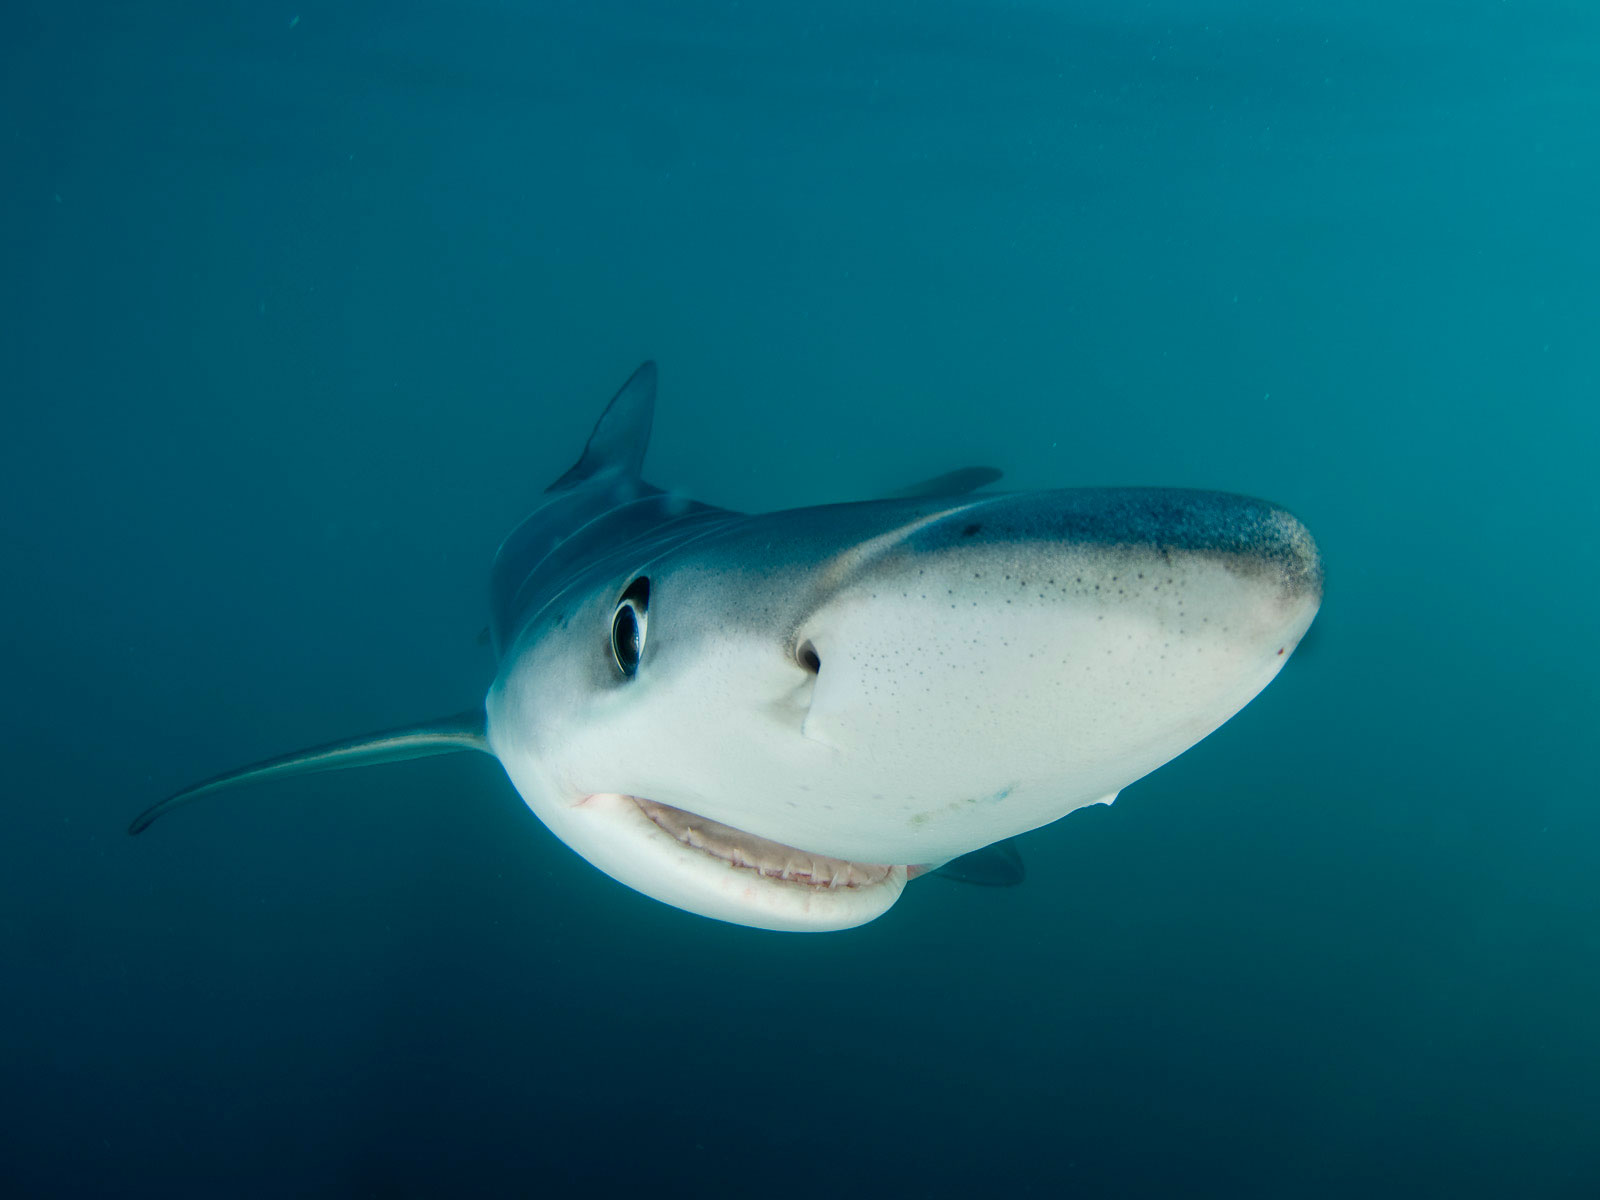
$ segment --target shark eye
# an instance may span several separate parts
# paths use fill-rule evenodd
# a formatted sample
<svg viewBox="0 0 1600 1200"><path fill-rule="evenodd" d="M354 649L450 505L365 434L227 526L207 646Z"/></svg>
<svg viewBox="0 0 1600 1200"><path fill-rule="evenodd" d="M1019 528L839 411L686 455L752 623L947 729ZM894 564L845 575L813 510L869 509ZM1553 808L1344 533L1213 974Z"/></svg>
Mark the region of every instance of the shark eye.
<svg viewBox="0 0 1600 1200"><path fill-rule="evenodd" d="M644 646L648 624L649 578L641 576L633 581L623 593L615 608L611 625L611 650L615 664L625 677L631 678L637 673Z"/></svg>

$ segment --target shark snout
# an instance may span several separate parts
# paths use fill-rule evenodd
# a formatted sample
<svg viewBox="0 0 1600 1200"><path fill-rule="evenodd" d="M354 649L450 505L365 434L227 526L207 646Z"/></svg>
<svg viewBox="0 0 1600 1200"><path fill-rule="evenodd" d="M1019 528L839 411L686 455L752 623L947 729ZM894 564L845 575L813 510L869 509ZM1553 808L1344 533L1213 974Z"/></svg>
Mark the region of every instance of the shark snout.
<svg viewBox="0 0 1600 1200"><path fill-rule="evenodd" d="M999 547L1031 548L1043 562L1053 557L1099 558L1109 571L1119 556L1129 559L1154 556L1173 561L1209 560L1270 585L1285 599L1320 599L1324 580L1321 558L1310 532L1294 515L1276 505L1246 496L1197 490L1128 488L1124 489L1080 489L996 496L951 513L916 535L923 548L962 552L962 548Z"/></svg>
<svg viewBox="0 0 1600 1200"><path fill-rule="evenodd" d="M1324 572L1318 548L1306 526L1288 511L1267 502L1240 495L1184 489L1083 489L998 496L963 507L916 531L901 548L909 556L889 556L883 567L909 573L915 557L935 559L957 583L951 595L964 592L966 606L1016 605L1015 589L1040 602L1055 598L1097 608L1106 616L1145 610L1165 621L1210 620L1236 630L1243 624L1280 626L1296 640L1321 602Z"/></svg>
<svg viewBox="0 0 1600 1200"><path fill-rule="evenodd" d="M1231 531L1232 545L1226 544L1216 552L1235 561L1236 569L1263 575L1286 601L1320 603L1325 578L1320 553L1308 529L1292 514L1273 505L1243 497L1220 496L1210 502L1219 510L1216 518L1221 528Z"/></svg>
<svg viewBox="0 0 1600 1200"><path fill-rule="evenodd" d="M854 766L855 776L840 787L863 786L887 808L872 837L831 843L829 853L894 861L934 861L1040 824L1073 807L1103 800L1219 727L1274 677L1311 623L1322 594L1322 565L1314 542L1302 523L1277 506L1242 497L1206 492L1117 489L998 496L962 506L913 531L834 594L801 627L822 664L810 692L802 733Z"/></svg>

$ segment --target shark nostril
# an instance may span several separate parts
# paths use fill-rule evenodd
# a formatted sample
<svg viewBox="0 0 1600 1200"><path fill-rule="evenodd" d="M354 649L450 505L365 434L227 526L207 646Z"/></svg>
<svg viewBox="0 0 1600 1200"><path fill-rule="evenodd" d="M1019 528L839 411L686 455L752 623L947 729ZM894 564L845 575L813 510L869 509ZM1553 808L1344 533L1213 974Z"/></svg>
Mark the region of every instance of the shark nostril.
<svg viewBox="0 0 1600 1200"><path fill-rule="evenodd" d="M808 672L814 675L820 672L820 658L812 642L808 639L799 646L796 655L798 663Z"/></svg>

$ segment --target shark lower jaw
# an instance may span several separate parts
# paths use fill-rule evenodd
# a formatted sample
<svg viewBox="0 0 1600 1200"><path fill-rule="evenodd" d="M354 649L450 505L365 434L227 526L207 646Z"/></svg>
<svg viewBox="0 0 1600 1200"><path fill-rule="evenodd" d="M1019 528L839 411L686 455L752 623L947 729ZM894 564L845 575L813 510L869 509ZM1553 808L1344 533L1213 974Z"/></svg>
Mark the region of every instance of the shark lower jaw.
<svg viewBox="0 0 1600 1200"><path fill-rule="evenodd" d="M627 797L660 829L680 843L740 869L751 871L768 880L811 889L870 888L888 883L896 868L890 864L863 864L816 854L766 839L671 806L635 796Z"/></svg>
<svg viewBox="0 0 1600 1200"><path fill-rule="evenodd" d="M580 793L565 802L534 807L535 813L571 848L614 879L647 896L695 914L735 924L777 931L823 932L847 929L875 920L898 902L909 874L905 866L860 863L809 853L703 818L685 810L625 793Z"/></svg>

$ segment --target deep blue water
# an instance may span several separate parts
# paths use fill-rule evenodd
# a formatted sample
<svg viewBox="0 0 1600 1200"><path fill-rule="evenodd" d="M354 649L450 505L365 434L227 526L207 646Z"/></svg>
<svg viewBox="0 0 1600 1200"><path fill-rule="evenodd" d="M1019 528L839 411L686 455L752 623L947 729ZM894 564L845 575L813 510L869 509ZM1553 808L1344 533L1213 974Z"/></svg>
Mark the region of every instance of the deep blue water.
<svg viewBox="0 0 1600 1200"><path fill-rule="evenodd" d="M1600 334L1600 10L1588 0L988 3L83 3L13 0L0 37L0 363L6 836L0 843L0 1189L9 1195L380 1196L732 1192L1105 1196L1600 1196L1600 815L1594 773ZM1265 495L1300 514L1323 546L1329 591L1312 637L1263 696L1209 740L1100 808L1024 837L1029 882L1006 892L922 880L884 919L853 932L803 938L718 925L634 896L548 836L487 758L443 759L263 787L186 811L134 841L125 822L159 795L242 760L475 703L494 671L477 638L495 544L577 452L604 399L644 356L663 367L651 478L726 506L764 508L868 496L968 462L1001 464L1016 487L1149 482Z"/></svg>

